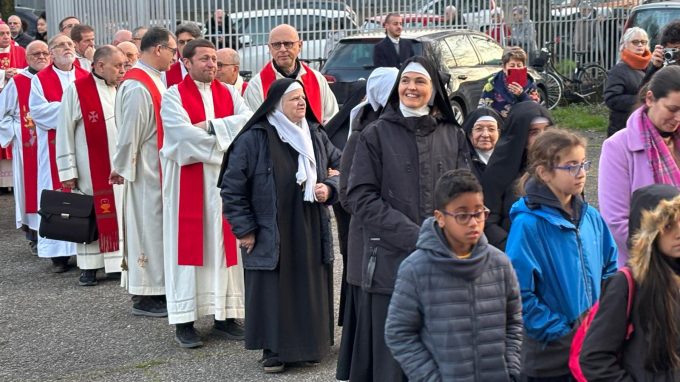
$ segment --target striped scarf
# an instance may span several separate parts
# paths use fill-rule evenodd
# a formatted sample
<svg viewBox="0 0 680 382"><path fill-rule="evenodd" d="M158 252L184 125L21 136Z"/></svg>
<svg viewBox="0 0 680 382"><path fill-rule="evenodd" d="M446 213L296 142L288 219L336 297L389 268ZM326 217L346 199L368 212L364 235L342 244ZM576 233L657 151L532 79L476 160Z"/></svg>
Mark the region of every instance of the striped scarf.
<svg viewBox="0 0 680 382"><path fill-rule="evenodd" d="M672 154L657 129L649 119L646 112L646 108L640 108L638 111L641 124L641 138L644 143L647 156L653 172L655 183L660 184L669 184L680 188L680 170ZM672 138L676 148L680 146L680 135L674 134Z"/></svg>

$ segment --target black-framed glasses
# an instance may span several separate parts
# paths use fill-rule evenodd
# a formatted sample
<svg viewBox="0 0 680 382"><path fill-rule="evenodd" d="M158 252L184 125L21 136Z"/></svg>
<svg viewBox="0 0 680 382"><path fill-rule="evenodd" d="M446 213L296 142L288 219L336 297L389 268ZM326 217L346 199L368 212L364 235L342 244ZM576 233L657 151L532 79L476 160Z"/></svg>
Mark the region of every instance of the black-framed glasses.
<svg viewBox="0 0 680 382"><path fill-rule="evenodd" d="M486 221L489 216L490 212L488 208L484 207L484 209L478 211L472 212L467 212L451 213L442 209L440 212L445 215L454 218L457 223L461 225L467 225L473 217L477 223L484 221Z"/></svg>
<svg viewBox="0 0 680 382"><path fill-rule="evenodd" d="M176 55L178 51L178 48L172 48L166 45L158 45L161 46L163 48L167 49L171 51L173 55Z"/></svg>
<svg viewBox="0 0 680 382"><path fill-rule="evenodd" d="M269 43L272 48L276 50L277 50L281 49L282 45L285 49L292 49L295 45L295 44L299 43L299 39L298 41L287 41L271 42Z"/></svg>
<svg viewBox="0 0 680 382"><path fill-rule="evenodd" d="M645 46L647 45L649 41L645 40L632 40L630 41L633 45L638 46Z"/></svg>
<svg viewBox="0 0 680 382"><path fill-rule="evenodd" d="M577 177L580 173L582 168L584 172L588 172L590 170L592 162L591 161L587 161L580 164L575 165L555 166L552 168L562 170L567 170L573 177Z"/></svg>

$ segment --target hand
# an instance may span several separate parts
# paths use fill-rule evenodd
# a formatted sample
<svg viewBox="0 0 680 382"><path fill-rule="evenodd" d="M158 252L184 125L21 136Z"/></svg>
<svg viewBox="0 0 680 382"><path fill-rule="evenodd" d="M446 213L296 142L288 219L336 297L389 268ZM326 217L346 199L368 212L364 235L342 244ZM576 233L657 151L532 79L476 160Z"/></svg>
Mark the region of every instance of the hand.
<svg viewBox="0 0 680 382"><path fill-rule="evenodd" d="M340 174L341 173L337 170L330 168L328 168L328 172L327 175L328 177L339 176Z"/></svg>
<svg viewBox="0 0 680 382"><path fill-rule="evenodd" d="M328 199L330 192L329 187L326 185L322 183L318 183L315 185L315 189L314 191L316 200L321 203L325 203Z"/></svg>
<svg viewBox="0 0 680 382"><path fill-rule="evenodd" d="M508 89L513 95L518 96L521 94L522 94L523 90L524 90L522 86L515 82L511 83L509 83L507 87Z"/></svg>
<svg viewBox="0 0 680 382"><path fill-rule="evenodd" d="M651 61L654 66L658 68L662 67L664 62L663 53L663 49L664 49L662 45L656 45L652 54L652 56Z"/></svg>
<svg viewBox="0 0 680 382"><path fill-rule="evenodd" d="M76 178L75 178L65 181L62 182L62 188L67 189L75 189L77 186L77 182Z"/></svg>
<svg viewBox="0 0 680 382"><path fill-rule="evenodd" d="M207 131L208 127L208 125L207 121L203 121L196 124L194 124L194 126L204 130Z"/></svg>
<svg viewBox="0 0 680 382"><path fill-rule="evenodd" d="M116 185L120 185L124 184L124 178L117 173L116 171L112 171L109 178L109 184Z"/></svg>
<svg viewBox="0 0 680 382"><path fill-rule="evenodd" d="M83 56L89 60L91 63L93 60L94 55L95 51L95 48L91 46L86 49Z"/></svg>
<svg viewBox="0 0 680 382"><path fill-rule="evenodd" d="M256 240L255 234L256 233L252 232L238 239L239 241L239 246L244 249L246 249L246 254L250 254L254 248Z"/></svg>
<svg viewBox="0 0 680 382"><path fill-rule="evenodd" d="M17 72L17 69L15 68L9 68L5 70L5 79L8 80L12 78Z"/></svg>

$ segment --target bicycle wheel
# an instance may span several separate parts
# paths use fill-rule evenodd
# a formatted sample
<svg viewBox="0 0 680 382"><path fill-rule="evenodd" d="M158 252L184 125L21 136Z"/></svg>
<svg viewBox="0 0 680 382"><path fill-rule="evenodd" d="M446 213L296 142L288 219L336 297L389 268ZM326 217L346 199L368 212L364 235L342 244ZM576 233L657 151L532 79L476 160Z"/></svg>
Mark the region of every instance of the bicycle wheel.
<svg viewBox="0 0 680 382"><path fill-rule="evenodd" d="M589 104L602 104L604 101L603 97L607 78L607 71L602 66L595 64L591 64L586 66L579 72L577 78L577 88L576 90L579 97Z"/></svg>
<svg viewBox="0 0 680 382"><path fill-rule="evenodd" d="M540 74L543 78L543 83L545 84L546 94L546 100L542 100L547 108L551 110L557 106L561 100L563 91L563 87L560 80L557 76L549 72L545 72Z"/></svg>

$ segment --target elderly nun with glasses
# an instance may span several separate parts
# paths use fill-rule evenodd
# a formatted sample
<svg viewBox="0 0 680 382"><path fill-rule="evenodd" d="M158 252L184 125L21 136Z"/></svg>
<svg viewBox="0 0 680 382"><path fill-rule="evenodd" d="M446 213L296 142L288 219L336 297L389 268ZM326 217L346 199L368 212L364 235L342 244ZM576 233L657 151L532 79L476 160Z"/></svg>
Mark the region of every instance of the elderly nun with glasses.
<svg viewBox="0 0 680 382"><path fill-rule="evenodd" d="M264 102L238 135L225 155L221 185L224 212L241 247L245 278L246 309L245 330L245 348L251 350L263 349L262 364L265 373L283 372L286 364L302 362L314 365L328 354L334 338L332 276L333 254L328 206L337 201L338 183L337 170L342 153L333 146L310 108L302 83L295 79L285 78L274 81Z"/></svg>
<svg viewBox="0 0 680 382"><path fill-rule="evenodd" d="M356 346L351 365L350 380L370 380L399 381L404 380L403 372L385 344L384 335L385 320L399 265L415 248L421 224L434 211L434 185L441 175L450 170L469 167L470 160L465 134L456 123L446 91L433 62L421 56L414 56L403 64L387 102L379 118L364 129L359 137L348 181L347 198L354 219L359 219L363 227L364 251L362 261L362 288L358 310L357 335L354 340L363 346Z"/></svg>

